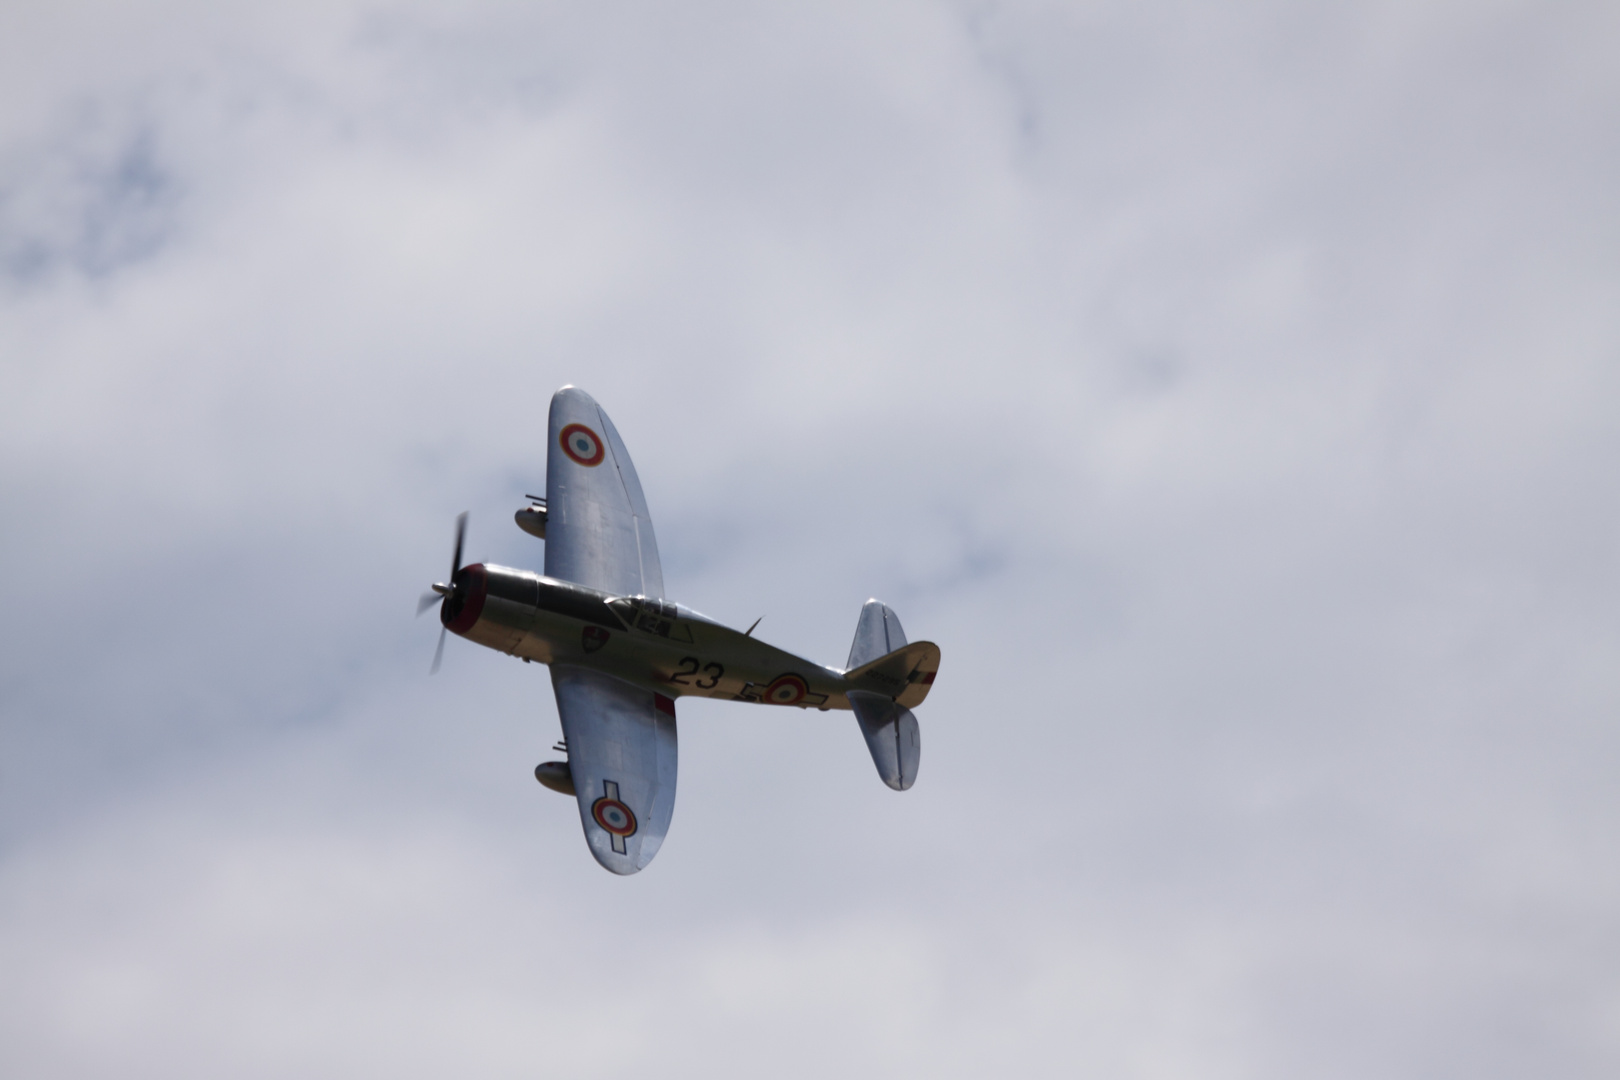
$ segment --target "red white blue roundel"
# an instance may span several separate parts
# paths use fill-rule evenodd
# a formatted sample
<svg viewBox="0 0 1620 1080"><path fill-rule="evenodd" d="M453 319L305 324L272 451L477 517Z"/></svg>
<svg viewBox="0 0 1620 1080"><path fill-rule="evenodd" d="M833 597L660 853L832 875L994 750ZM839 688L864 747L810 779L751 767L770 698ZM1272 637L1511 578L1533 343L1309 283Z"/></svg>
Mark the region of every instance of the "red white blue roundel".
<svg viewBox="0 0 1620 1080"><path fill-rule="evenodd" d="M774 680L767 688L764 695L767 702L780 705L794 705L803 700L808 692L808 687L804 680L797 675L785 674Z"/></svg>
<svg viewBox="0 0 1620 1080"><path fill-rule="evenodd" d="M570 459L583 466L596 466L602 462L605 454L603 441L592 429L582 424L575 423L565 426L561 431L559 440L561 448Z"/></svg>
<svg viewBox="0 0 1620 1080"><path fill-rule="evenodd" d="M597 824L609 833L621 838L633 835L638 827L634 814L625 804L615 798L604 797L596 800L592 805L592 815Z"/></svg>

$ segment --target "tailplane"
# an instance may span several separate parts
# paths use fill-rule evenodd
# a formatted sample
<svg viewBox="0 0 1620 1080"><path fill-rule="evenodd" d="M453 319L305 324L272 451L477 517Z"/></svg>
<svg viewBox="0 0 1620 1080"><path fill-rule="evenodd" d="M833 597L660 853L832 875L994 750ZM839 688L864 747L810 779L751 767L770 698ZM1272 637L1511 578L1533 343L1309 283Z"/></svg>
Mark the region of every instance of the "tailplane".
<svg viewBox="0 0 1620 1080"><path fill-rule="evenodd" d="M890 607L875 599L870 599L862 608L846 669L859 668L907 644L907 640L898 617Z"/></svg>
<svg viewBox="0 0 1620 1080"><path fill-rule="evenodd" d="M874 599L868 601L861 611L845 677L852 687L847 693L881 779L894 790L906 790L915 782L920 756L920 731L910 707L921 703L930 689L939 665L940 649L931 642L908 643L898 617L888 606Z"/></svg>

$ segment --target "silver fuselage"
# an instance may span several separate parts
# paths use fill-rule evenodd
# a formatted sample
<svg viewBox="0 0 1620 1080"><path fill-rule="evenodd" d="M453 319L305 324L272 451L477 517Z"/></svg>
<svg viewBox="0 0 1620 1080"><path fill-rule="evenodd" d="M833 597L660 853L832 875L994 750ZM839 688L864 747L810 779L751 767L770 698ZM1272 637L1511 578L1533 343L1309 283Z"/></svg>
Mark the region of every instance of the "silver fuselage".
<svg viewBox="0 0 1620 1080"><path fill-rule="evenodd" d="M440 615L448 629L479 644L533 662L589 667L672 697L692 695L824 709L851 709L847 690L872 688L851 683L841 671L813 663L708 618L681 605L643 597L621 597L527 571L479 563L462 569L456 596L446 599Z"/></svg>

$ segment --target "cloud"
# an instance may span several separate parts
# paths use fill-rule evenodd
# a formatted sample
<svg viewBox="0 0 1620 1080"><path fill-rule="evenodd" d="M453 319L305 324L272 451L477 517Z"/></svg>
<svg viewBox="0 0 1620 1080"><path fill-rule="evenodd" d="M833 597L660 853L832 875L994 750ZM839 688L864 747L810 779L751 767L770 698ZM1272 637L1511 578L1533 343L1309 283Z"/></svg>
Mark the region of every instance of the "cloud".
<svg viewBox="0 0 1620 1080"><path fill-rule="evenodd" d="M0 1056L9 1073L573 1075L1063 1071L1142 1075L1607 1075L1612 1072L1615 629L1615 269L1613 17L1600 5L1275 7L903 4L880 13L839 8L301 5L248 13L176 5L11 10L0 38L0 420L1 550L13 572L0 676L0 955L8 978ZM458 641L428 681L435 627L408 614L448 556L453 515L470 508L472 557L538 566L542 549L506 522L543 476L545 402L566 381L602 400L637 458L675 598L811 658L841 661L861 602L877 594L944 651L917 788L898 797L880 785L849 717L682 702L682 783L671 837L650 871L622 882L593 867L572 808L529 777L558 732L542 673Z"/></svg>

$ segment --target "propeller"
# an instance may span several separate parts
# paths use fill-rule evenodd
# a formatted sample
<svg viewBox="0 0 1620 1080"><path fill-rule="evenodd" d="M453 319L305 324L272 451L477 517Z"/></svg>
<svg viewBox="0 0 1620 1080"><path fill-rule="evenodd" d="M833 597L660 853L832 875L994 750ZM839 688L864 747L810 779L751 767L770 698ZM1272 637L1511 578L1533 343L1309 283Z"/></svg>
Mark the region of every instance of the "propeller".
<svg viewBox="0 0 1620 1080"><path fill-rule="evenodd" d="M461 565L468 512L462 512L456 518L456 531L451 573L448 584L434 583L430 592L423 594L416 605L418 617L435 604L453 598L458 586L457 580ZM447 630L442 626L430 673L435 675L441 666Z"/></svg>

